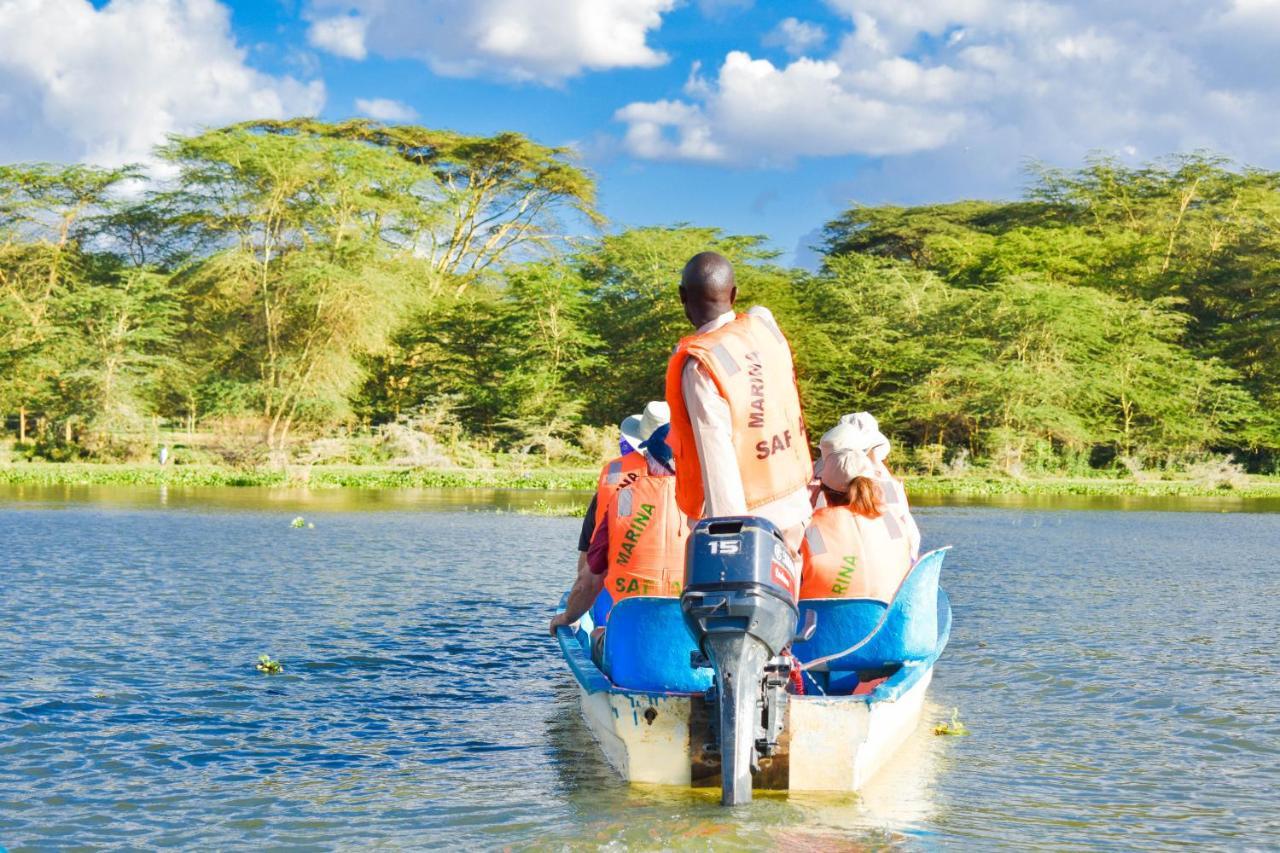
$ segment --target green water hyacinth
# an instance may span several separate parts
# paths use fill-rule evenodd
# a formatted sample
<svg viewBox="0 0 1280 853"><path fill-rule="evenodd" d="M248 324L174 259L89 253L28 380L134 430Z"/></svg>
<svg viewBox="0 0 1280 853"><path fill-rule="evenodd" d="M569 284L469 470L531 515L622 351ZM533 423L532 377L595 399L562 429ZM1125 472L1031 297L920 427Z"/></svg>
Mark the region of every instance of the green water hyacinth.
<svg viewBox="0 0 1280 853"><path fill-rule="evenodd" d="M950 721L939 722L933 729L934 735L959 736L966 736L971 733L967 728L964 723L959 720L958 713L958 708L953 707Z"/></svg>
<svg viewBox="0 0 1280 853"><path fill-rule="evenodd" d="M283 672L283 665L280 661L272 659L268 654L261 654L255 668L260 672L270 675L279 674Z"/></svg>

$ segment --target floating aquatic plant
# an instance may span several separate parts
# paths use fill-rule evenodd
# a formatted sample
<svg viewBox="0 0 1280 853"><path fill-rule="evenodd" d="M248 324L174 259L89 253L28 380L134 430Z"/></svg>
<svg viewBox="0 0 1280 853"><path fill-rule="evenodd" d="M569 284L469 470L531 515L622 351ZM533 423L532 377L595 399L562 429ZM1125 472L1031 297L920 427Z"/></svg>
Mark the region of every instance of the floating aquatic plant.
<svg viewBox="0 0 1280 853"><path fill-rule="evenodd" d="M261 654L256 665L256 669L261 672L269 675L278 674L283 671L283 665L280 661L272 659L268 654Z"/></svg>
<svg viewBox="0 0 1280 853"><path fill-rule="evenodd" d="M582 509L582 504L553 504L546 500L539 498L529 505L517 510L518 513L526 515L534 515L554 517L581 517Z"/></svg>
<svg viewBox="0 0 1280 853"><path fill-rule="evenodd" d="M295 517L291 523L291 527L296 529L300 529L306 527L306 520L301 516L297 516L299 517Z"/></svg>
<svg viewBox="0 0 1280 853"><path fill-rule="evenodd" d="M958 713L958 708L953 707L950 721L942 722L936 724L933 731L935 735L965 736L971 734L963 722L959 720Z"/></svg>

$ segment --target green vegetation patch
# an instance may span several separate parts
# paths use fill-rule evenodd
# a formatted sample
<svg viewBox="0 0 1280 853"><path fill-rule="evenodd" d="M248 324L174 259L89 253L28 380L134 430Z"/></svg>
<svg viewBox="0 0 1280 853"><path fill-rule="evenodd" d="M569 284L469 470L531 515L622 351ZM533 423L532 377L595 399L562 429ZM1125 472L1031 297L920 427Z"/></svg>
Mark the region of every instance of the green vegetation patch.
<svg viewBox="0 0 1280 853"><path fill-rule="evenodd" d="M282 673L284 669L282 662L272 659L268 654L261 654L255 667L261 673L269 675L273 675Z"/></svg>
<svg viewBox="0 0 1280 853"><path fill-rule="evenodd" d="M591 469L547 469L521 472L480 469L413 469L343 466L317 466L306 471L304 475L283 471L205 466L176 466L75 463L31 463L0 466L0 484L27 485L113 485L207 487L231 486L258 487L304 486L314 488L396 489L419 488L486 488L548 490L586 490L595 487L597 472Z"/></svg>

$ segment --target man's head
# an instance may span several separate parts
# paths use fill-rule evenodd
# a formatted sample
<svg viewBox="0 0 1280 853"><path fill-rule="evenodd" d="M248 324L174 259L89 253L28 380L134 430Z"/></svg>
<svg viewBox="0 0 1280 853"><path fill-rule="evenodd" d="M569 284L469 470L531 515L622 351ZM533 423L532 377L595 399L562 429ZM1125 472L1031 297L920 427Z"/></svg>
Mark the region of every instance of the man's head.
<svg viewBox="0 0 1280 853"><path fill-rule="evenodd" d="M738 295L732 265L720 254L708 251L697 254L688 261L683 269L679 291L686 316L696 328L732 309Z"/></svg>

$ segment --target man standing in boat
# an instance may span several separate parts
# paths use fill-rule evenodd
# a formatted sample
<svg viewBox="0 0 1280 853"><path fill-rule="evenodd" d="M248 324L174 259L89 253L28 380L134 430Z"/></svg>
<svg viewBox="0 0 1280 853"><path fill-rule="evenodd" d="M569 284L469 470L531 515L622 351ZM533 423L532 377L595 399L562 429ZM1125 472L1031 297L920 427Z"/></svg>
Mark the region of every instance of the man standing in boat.
<svg viewBox="0 0 1280 853"><path fill-rule="evenodd" d="M795 554L812 511L808 488L813 470L789 345L768 308L758 306L738 315L733 310L737 292L732 265L718 253L703 252L690 259L683 270L679 292L685 313L697 332L681 340L669 363L666 378L666 398L671 410L671 442L676 461L677 503L689 519L743 515L762 516L777 526Z"/></svg>

